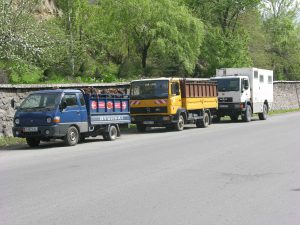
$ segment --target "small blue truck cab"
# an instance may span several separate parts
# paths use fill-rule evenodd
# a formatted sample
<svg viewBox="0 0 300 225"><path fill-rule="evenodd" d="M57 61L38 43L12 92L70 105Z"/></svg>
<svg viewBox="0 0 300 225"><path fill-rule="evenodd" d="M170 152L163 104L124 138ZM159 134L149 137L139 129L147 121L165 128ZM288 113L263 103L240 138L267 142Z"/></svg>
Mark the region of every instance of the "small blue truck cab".
<svg viewBox="0 0 300 225"><path fill-rule="evenodd" d="M32 147L38 146L41 141L49 141L52 139L63 139L66 145L71 146L76 145L79 141L83 141L86 137L102 135L105 140L111 141L120 136L119 124L127 124L131 123L129 105L129 96L121 94L86 94L83 90L63 89L56 90L42 90L31 93L22 103L17 109L14 117L13 136L21 138L26 138L27 144Z"/></svg>

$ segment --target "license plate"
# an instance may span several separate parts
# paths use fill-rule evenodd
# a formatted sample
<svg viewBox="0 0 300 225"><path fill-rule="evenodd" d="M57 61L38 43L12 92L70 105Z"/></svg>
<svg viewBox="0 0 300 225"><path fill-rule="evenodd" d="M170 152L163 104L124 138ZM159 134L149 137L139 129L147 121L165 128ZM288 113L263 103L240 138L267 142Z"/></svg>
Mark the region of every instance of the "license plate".
<svg viewBox="0 0 300 225"><path fill-rule="evenodd" d="M144 121L143 124L149 125L154 124L154 121Z"/></svg>
<svg viewBox="0 0 300 225"><path fill-rule="evenodd" d="M38 131L38 127L24 127L23 130L25 132L37 132Z"/></svg>
<svg viewBox="0 0 300 225"><path fill-rule="evenodd" d="M219 108L228 108L228 105L219 105Z"/></svg>

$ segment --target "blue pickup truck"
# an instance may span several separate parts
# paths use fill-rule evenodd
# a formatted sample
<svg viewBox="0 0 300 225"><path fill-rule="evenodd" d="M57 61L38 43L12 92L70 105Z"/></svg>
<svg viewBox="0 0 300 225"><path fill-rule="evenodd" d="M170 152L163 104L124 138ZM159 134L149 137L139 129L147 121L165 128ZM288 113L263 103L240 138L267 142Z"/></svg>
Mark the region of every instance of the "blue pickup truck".
<svg viewBox="0 0 300 225"><path fill-rule="evenodd" d="M114 140L120 136L119 124L130 124L129 96L121 94L88 94L81 90L63 89L55 90L42 90L31 93L22 103L15 113L14 120L13 135L16 137L25 138L29 146L34 147L39 145L41 141L50 141L50 139L63 139L66 145L71 146L75 145L79 142L84 140L86 137L102 135L105 140Z"/></svg>

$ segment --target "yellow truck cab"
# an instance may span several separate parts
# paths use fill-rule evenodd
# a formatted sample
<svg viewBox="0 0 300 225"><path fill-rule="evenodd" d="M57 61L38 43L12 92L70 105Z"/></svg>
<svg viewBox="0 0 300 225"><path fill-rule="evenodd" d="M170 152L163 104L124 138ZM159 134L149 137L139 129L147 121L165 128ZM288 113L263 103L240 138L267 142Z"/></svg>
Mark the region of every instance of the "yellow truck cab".
<svg viewBox="0 0 300 225"><path fill-rule="evenodd" d="M216 114L218 106L217 83L208 79L188 78L158 78L156 79L147 79L135 80L131 82L130 95L130 100L132 123L136 124L138 131L142 132L146 130L147 127L164 127L180 131L184 129L184 124L191 123L196 124L197 127L206 127L210 124L212 119Z"/></svg>

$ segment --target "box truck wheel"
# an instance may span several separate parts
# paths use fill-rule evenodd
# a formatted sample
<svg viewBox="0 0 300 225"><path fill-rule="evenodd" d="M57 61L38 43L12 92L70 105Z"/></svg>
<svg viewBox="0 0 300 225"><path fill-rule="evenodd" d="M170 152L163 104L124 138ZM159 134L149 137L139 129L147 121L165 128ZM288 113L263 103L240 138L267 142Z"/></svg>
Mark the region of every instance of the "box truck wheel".
<svg viewBox="0 0 300 225"><path fill-rule="evenodd" d="M258 114L260 120L266 120L267 118L268 108L267 104L264 104L263 107L263 112Z"/></svg>
<svg viewBox="0 0 300 225"><path fill-rule="evenodd" d="M242 115L242 120L245 122L249 122L251 121L252 113L251 107L248 105L246 105L246 108Z"/></svg>
<svg viewBox="0 0 300 225"><path fill-rule="evenodd" d="M174 129L177 131L182 131L184 128L184 120L183 115L179 115L177 123L174 125Z"/></svg>
<svg viewBox="0 0 300 225"><path fill-rule="evenodd" d="M103 135L104 140L108 141L112 141L116 139L118 135L118 131L115 125L111 125L110 127L109 125L108 132L105 132Z"/></svg>
<svg viewBox="0 0 300 225"><path fill-rule="evenodd" d="M141 124L137 124L136 127L138 132L145 132L146 130L146 125Z"/></svg>
<svg viewBox="0 0 300 225"><path fill-rule="evenodd" d="M67 131L67 133L65 137L64 136L64 141L66 145L71 146L73 146L77 144L79 140L79 134L78 129L74 126L70 126Z"/></svg>
<svg viewBox="0 0 300 225"><path fill-rule="evenodd" d="M26 138L26 140L27 144L31 147L37 147L40 143L40 139L38 138Z"/></svg>
<svg viewBox="0 0 300 225"><path fill-rule="evenodd" d="M209 114L206 112L204 112L203 117L203 119L200 119L196 121L196 126L199 128L207 128L209 126L210 120Z"/></svg>

